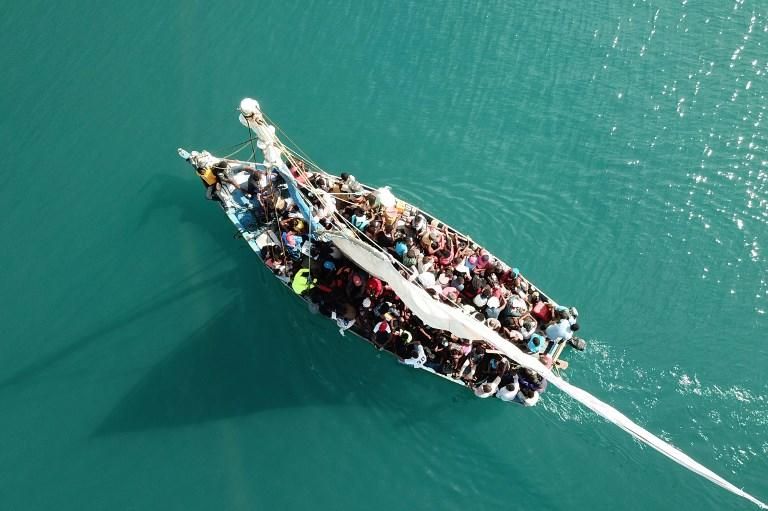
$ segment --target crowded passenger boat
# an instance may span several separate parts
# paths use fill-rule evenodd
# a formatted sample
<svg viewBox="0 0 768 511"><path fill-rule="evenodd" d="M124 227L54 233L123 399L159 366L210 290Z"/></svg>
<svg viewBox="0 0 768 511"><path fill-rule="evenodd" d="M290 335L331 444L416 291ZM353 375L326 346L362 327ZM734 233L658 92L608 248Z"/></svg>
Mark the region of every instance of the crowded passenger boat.
<svg viewBox="0 0 768 511"><path fill-rule="evenodd" d="M450 307L453 314L459 314L492 330L510 345L540 360L547 368L564 369L568 363L560 357L567 347L583 350L586 342L575 334L580 330L577 308L558 305L522 275L519 269L505 264L469 238L420 209L395 197L388 187L372 189L349 174L331 175L280 143L255 102L243 100L241 121L255 131L264 162L244 161L216 157L207 152L188 152L180 148L179 154L193 165L206 189L207 198L218 202L273 275L311 305L312 309L336 322L341 335L351 332L370 342L377 349L392 353L404 364L425 370L470 388L478 398L495 397L529 406L536 404L548 381L533 369L523 366L480 336L463 337L448 329L439 328L415 313L382 275L368 271L333 237L354 238L386 258L386 262L404 281L425 291L430 299Z"/></svg>
<svg viewBox="0 0 768 511"><path fill-rule="evenodd" d="M577 308L560 306L524 277L518 268L507 265L471 239L418 208L396 198L388 187L373 189L346 173L331 175L283 144L257 102L248 98L240 102L240 122L249 129L249 139L241 148L252 147L252 159L247 162L179 148L178 154L194 167L210 200L218 202L242 236L277 279L308 303L311 309L335 321L341 335L350 332L370 342L376 349L394 354L400 362L468 387L478 398L492 397L533 407L550 384L661 454L721 487L767 510L766 504L721 477L593 395L565 380L559 372L569 364L560 357L567 347L583 351L586 344L576 333L580 328ZM256 146L263 156L263 162L256 162Z"/></svg>

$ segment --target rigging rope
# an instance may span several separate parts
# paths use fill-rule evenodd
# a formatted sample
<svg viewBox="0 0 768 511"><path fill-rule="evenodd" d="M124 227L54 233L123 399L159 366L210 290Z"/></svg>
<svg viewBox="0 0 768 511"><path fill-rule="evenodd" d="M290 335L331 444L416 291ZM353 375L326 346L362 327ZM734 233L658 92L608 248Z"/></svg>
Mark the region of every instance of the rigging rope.
<svg viewBox="0 0 768 511"><path fill-rule="evenodd" d="M237 149L223 157L223 159L229 159L240 152L245 148L246 148L250 141L251 140L247 140L237 145Z"/></svg>

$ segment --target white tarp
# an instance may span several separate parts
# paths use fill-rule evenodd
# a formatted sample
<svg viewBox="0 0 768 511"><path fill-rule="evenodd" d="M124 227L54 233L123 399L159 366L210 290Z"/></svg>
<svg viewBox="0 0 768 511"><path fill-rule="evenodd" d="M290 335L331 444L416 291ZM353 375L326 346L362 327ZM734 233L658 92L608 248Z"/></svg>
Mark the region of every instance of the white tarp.
<svg viewBox="0 0 768 511"><path fill-rule="evenodd" d="M649 432L614 408L584 390L569 383L556 375L536 358L523 352L513 344L505 340L490 328L459 310L434 299L423 289L405 279L393 265L388 255L379 251L350 235L326 232L326 236L350 259L370 274L388 283L407 307L426 324L434 328L449 331L459 337L474 340L484 340L516 362L539 373L555 386L585 406L646 444L683 466L727 490L752 502L763 509L768 509L764 503L722 478L670 444Z"/></svg>

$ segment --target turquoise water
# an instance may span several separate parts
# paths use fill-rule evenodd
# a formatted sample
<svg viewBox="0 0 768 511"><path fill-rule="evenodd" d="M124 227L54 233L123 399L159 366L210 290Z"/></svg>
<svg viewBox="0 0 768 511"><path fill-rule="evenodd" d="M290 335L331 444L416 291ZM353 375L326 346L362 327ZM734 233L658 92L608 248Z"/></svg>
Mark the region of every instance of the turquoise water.
<svg viewBox="0 0 768 511"><path fill-rule="evenodd" d="M86 2L71 11L49 2L10 2L0 20L2 83L0 126L8 179L2 190L2 352L0 358L0 508L16 510L83 509L495 509L749 509L753 507L673 464L553 391L533 410L473 399L466 390L397 364L307 311L262 269L175 153L176 146L226 153L248 136L233 112L240 98L253 95L298 145L329 171L349 171L370 185L390 184L396 193L444 219L522 270L559 302L578 305L589 350L570 356L569 380L605 399L739 486L768 499L768 384L765 377L768 286L768 160L766 123L768 7L758 2L693 2L445 2L390 2L113 3Z"/></svg>

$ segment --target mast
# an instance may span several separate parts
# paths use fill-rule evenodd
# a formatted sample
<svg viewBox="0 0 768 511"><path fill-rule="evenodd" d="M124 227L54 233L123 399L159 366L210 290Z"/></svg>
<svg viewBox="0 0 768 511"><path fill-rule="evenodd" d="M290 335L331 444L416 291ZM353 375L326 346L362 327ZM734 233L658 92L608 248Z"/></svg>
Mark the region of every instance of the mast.
<svg viewBox="0 0 768 511"><path fill-rule="evenodd" d="M240 111L239 119L240 123L251 130L256 136L258 140L257 145L264 155L266 164L280 167L284 166L281 156L282 152L281 145L276 135L276 131L274 126L267 123L257 101L251 98L244 98L240 103L238 110Z"/></svg>

